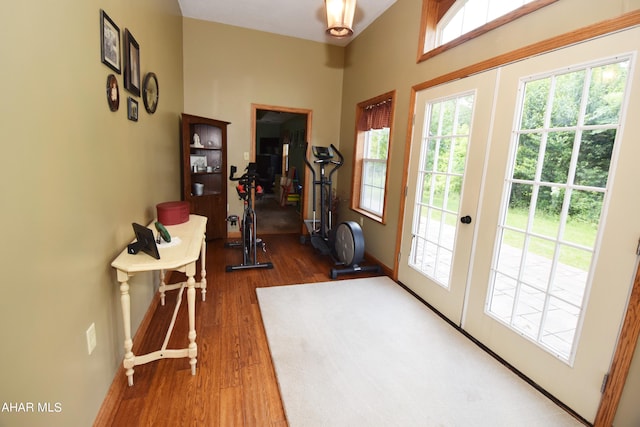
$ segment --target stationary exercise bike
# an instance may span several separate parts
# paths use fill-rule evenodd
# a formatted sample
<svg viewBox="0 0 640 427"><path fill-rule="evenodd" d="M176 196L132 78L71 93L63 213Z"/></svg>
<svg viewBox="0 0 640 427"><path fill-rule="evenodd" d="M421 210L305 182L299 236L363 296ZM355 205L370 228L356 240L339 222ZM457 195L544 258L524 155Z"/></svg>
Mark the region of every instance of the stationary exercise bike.
<svg viewBox="0 0 640 427"><path fill-rule="evenodd" d="M380 273L380 265L364 266L360 265L364 257L365 242L360 225L354 221L341 222L334 230L332 223L332 182L333 174L344 164L344 157L333 144L329 147L312 146L313 162L319 166L320 179L317 179L316 170L313 164L305 156L305 163L312 173L313 181L313 192L312 196L313 216L311 220L305 220L305 225L309 233L311 245L324 255L330 255L336 264L344 268L331 268L330 277L334 280L339 274L369 272ZM320 193L320 219L316 219L317 188ZM307 239L301 238L303 242Z"/></svg>
<svg viewBox="0 0 640 427"><path fill-rule="evenodd" d="M241 239L240 241L226 243L224 247L237 248L242 248L243 256L243 262L238 265L226 265L226 272L256 268L274 268L271 262L259 263L257 257L259 247L265 253L266 249L265 243L261 239L257 237L257 230L256 213L254 209L254 197L261 196L263 191L261 186L257 185L256 182L259 177L256 171L256 163L249 163L245 173L239 177L233 177L237 171L236 166L231 166L230 180L239 182L236 188L238 195L244 202L244 209L242 219L240 223ZM226 219L233 225L237 224L238 220L238 215L231 215Z"/></svg>

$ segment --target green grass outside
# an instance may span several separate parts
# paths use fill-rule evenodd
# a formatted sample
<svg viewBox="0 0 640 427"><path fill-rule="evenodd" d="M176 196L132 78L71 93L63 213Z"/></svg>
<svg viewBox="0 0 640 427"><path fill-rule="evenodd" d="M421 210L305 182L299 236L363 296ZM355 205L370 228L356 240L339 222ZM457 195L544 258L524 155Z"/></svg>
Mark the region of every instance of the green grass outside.
<svg viewBox="0 0 640 427"><path fill-rule="evenodd" d="M597 230L597 224L593 224L569 220L566 225L562 240L587 247L594 248ZM560 262L586 271L588 270L591 262L592 252L565 247L560 256ZM559 225L559 217L545 214L538 214L535 219L533 229L534 233L556 239ZM536 254L551 259L555 248L554 242L533 237L530 241L529 249ZM525 230L528 219L528 211L521 209L510 209L507 218L509 226ZM521 247L522 243L520 238L514 233L505 233L505 243L515 247Z"/></svg>
<svg viewBox="0 0 640 427"><path fill-rule="evenodd" d="M581 222L570 219L567 223L564 231L562 240L590 248L594 248L598 224ZM567 247L563 246L559 259L561 263L587 271L591 265L592 252ZM534 233L556 239L559 226L559 216L538 213L534 221L533 229ZM554 242L538 238L531 238L529 245L529 250L538 255L551 259L555 249ZM507 218L509 226L520 229L525 230L528 219L528 210L514 208L509 210ZM515 247L522 247L522 233L505 233L505 243ZM449 194L447 209L456 212L459 205L459 195L454 192ZM451 215L446 215L445 220L446 225L457 226L458 217ZM441 194L436 194L432 203L436 206L442 206L442 199ZM429 198L426 194L425 200Z"/></svg>
<svg viewBox="0 0 640 427"><path fill-rule="evenodd" d="M597 224L592 224L569 220L566 225L563 236L563 241L569 242L591 248L595 245L597 229ZM559 258L561 263L586 271L590 268L592 252L572 248L564 246ZM534 233L556 239L559 225L559 217L545 214L538 214L535 219L533 229ZM554 242L538 238L530 238L529 249L532 253L551 259L555 249ZM508 213L508 225L525 231L528 218L528 211L521 209L510 209ZM523 233L507 232L504 239L506 244L515 247L522 247L523 241ZM452 215L447 215L445 221L447 225L456 226L458 218ZM457 200L449 204L449 208L457 208Z"/></svg>

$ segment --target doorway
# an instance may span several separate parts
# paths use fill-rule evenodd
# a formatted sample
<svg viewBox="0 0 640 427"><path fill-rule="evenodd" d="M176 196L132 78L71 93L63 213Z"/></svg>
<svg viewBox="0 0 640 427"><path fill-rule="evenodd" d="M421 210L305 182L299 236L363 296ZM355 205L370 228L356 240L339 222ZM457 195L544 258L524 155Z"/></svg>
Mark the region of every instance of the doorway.
<svg viewBox="0 0 640 427"><path fill-rule="evenodd" d="M408 185L398 279L469 334L587 420L593 421L601 397L600 386L609 366L635 268L637 236L625 215L636 210L637 200L629 197L638 178L638 149L630 135L637 134L634 120L625 120L628 111L639 111L638 99L629 96L629 88L638 84L633 51L637 49L638 29L593 40L420 91L415 98L415 121L408 176Z"/></svg>
<svg viewBox="0 0 640 427"><path fill-rule="evenodd" d="M303 192L305 177L305 147L310 135L311 110L253 104L252 109L253 140L252 149L252 157L256 163L258 173L260 177L259 182L263 189L263 196L256 200L255 208L257 215L257 233L262 234L281 234L300 233L302 229L305 201Z"/></svg>

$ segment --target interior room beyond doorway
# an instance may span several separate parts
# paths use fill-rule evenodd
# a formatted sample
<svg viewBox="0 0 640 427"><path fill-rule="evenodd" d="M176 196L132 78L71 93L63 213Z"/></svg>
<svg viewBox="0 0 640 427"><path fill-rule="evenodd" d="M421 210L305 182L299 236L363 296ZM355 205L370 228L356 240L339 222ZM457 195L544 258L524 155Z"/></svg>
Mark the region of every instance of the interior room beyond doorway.
<svg viewBox="0 0 640 427"><path fill-rule="evenodd" d="M297 233L301 232L304 201L304 170L305 142L307 142L310 117L310 111L281 107L254 105L253 112L254 132L254 157L264 195L256 200L257 225L259 234L274 234Z"/></svg>

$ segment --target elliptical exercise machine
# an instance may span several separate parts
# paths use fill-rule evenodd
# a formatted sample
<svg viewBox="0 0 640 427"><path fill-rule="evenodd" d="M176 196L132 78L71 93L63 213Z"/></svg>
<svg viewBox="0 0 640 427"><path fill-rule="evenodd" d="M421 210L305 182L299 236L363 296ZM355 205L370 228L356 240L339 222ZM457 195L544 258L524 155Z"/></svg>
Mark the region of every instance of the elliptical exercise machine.
<svg viewBox="0 0 640 427"><path fill-rule="evenodd" d="M323 255L331 255L337 265L343 266L343 268L331 268L330 276L333 280L340 274L364 272L371 272L380 273L380 266L361 266L360 263L364 257L365 242L360 225L354 221L341 222L334 230L332 223L332 175L344 164L344 157L332 143L330 147L312 146L313 162L319 165L320 178L318 180L314 165L305 157L305 163L312 173L313 181L313 192L312 196L313 216L311 220L305 220L305 226L309 232L311 244ZM320 219L316 220L316 211L317 187L320 193ZM331 168L327 175L327 167ZM305 241L304 236L300 241Z"/></svg>
<svg viewBox="0 0 640 427"><path fill-rule="evenodd" d="M240 223L241 239L240 241L225 243L225 247L238 248L242 248L243 254L243 262L238 265L226 265L226 272L256 268L273 268L273 264L270 262L261 263L257 260L258 246L266 253L266 248L265 243L261 239L257 237L257 231L256 214L254 208L254 196L262 194L262 188L255 183L259 177L256 171L256 163L249 163L244 174L239 177L233 177L237 171L236 166L231 166L231 171L229 179L232 181L238 181L236 188L238 195L244 202L243 216ZM231 215L227 219L233 226L238 222L238 215Z"/></svg>

